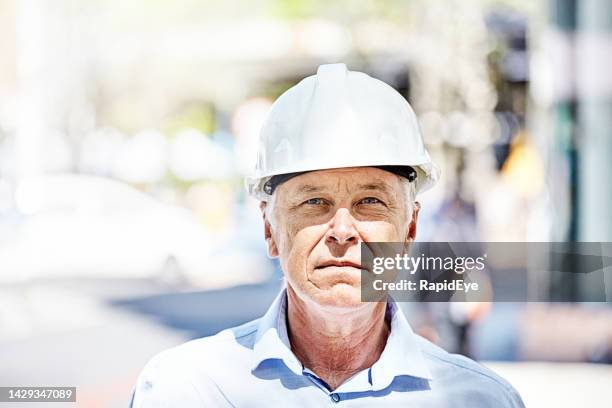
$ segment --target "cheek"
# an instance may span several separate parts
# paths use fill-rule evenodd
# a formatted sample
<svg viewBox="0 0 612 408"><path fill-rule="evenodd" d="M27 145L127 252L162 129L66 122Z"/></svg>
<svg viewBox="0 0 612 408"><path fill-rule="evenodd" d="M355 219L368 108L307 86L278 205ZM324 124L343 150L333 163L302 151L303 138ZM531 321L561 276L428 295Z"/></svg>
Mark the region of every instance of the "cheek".
<svg viewBox="0 0 612 408"><path fill-rule="evenodd" d="M359 231L364 241L369 242L400 242L404 240L404 237L407 231L408 225L399 221L395 222L383 221L370 221L360 222Z"/></svg>
<svg viewBox="0 0 612 408"><path fill-rule="evenodd" d="M291 231L289 228L283 236L280 254L280 260L283 271L293 280L301 280L305 279L307 268L307 263L309 256L317 245L323 238L327 227L318 225L320 226L310 226L297 230Z"/></svg>

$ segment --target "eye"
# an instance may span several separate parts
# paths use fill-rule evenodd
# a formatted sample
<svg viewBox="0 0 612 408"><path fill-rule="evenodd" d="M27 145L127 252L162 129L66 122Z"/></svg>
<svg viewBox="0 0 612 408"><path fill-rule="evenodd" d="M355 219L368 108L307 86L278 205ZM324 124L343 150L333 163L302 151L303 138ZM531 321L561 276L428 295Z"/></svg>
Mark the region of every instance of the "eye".
<svg viewBox="0 0 612 408"><path fill-rule="evenodd" d="M313 205L321 205L325 204L325 201L321 198L312 198L307 200L302 204Z"/></svg>
<svg viewBox="0 0 612 408"><path fill-rule="evenodd" d="M360 204L365 204L369 205L378 204L384 204L380 200L374 197L366 197L360 201Z"/></svg>

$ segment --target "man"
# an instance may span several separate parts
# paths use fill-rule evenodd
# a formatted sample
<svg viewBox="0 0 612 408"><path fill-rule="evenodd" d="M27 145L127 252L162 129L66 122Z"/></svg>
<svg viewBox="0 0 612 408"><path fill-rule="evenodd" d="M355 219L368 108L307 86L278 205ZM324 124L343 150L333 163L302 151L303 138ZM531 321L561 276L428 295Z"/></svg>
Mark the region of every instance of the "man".
<svg viewBox="0 0 612 408"><path fill-rule="evenodd" d="M206 338L195 340L157 355L147 364L138 381L133 401L134 407L313 407L337 405L356 407L387 406L424 407L523 407L520 397L506 381L469 359L446 352L413 333L395 302L360 302L360 245L369 242L408 242L415 239L420 205L415 200L416 193L433 185L439 173L426 152L414 113L404 99L389 86L362 73L348 71L343 63L320 66L316 75L306 78L277 99L262 130L262 140L255 175L246 181L249 192L260 199L265 228L264 235L270 256L278 257L287 283L263 318Z"/></svg>

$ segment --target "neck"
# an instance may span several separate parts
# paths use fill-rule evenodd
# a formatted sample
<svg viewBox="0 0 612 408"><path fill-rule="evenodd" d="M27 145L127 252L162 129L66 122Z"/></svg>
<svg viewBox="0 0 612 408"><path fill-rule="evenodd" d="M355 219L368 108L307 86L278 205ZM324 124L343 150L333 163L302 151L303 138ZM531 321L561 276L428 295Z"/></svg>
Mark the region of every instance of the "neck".
<svg viewBox="0 0 612 408"><path fill-rule="evenodd" d="M384 349L390 330L385 320L386 302L367 303L356 309L345 310L325 309L313 304L310 308L288 286L287 322L290 341L292 350L299 360L334 389L356 373L371 366L378 360Z"/></svg>

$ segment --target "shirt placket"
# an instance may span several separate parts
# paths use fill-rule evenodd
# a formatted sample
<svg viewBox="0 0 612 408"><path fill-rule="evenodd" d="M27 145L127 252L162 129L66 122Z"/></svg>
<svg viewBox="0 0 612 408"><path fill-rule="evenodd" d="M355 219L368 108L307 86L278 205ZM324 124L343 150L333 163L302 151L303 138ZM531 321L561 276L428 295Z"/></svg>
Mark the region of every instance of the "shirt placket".
<svg viewBox="0 0 612 408"><path fill-rule="evenodd" d="M342 399L340 394L332 391L330 386L326 382L320 378L312 371L302 366L302 375L306 376L309 380L328 395L329 399L334 405L342 401Z"/></svg>

